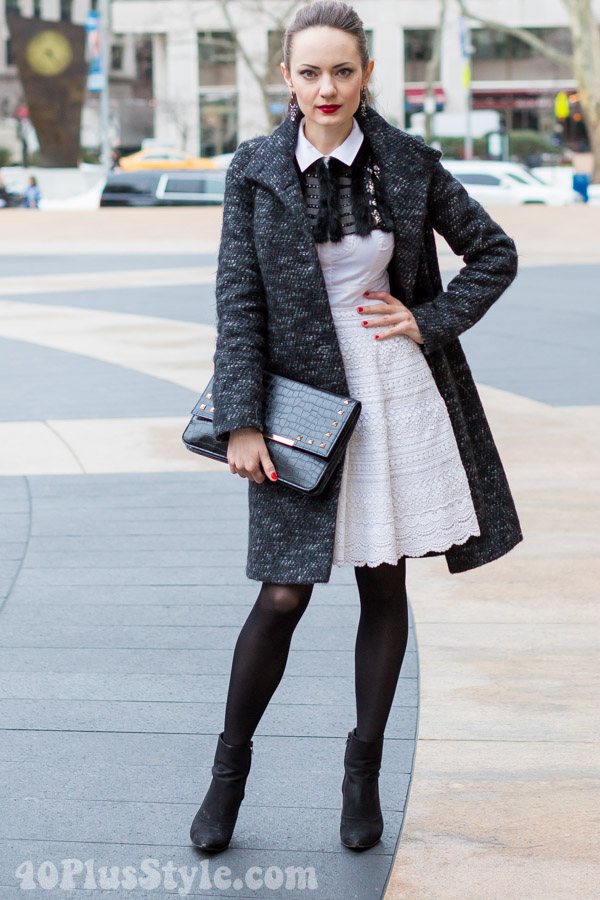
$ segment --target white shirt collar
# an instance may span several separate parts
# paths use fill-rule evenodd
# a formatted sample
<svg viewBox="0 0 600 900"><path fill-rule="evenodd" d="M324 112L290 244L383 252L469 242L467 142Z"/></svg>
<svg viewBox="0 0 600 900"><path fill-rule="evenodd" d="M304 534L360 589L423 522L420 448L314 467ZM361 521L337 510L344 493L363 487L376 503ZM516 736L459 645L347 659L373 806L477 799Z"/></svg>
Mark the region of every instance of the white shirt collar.
<svg viewBox="0 0 600 900"><path fill-rule="evenodd" d="M355 117L353 117L352 130L346 139L329 154L344 162L347 165L351 165L362 143L364 135ZM329 157L321 153L306 137L304 131L305 120L303 116L298 129L296 151L296 157L301 171L303 171L319 158L323 157L327 163Z"/></svg>

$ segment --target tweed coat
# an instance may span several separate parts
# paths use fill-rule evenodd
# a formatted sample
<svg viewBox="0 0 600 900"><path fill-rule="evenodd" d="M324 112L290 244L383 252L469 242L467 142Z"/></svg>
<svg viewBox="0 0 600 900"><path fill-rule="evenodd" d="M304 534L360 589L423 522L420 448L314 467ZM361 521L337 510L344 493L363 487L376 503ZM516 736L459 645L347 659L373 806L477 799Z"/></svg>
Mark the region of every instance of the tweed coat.
<svg viewBox="0 0 600 900"><path fill-rule="evenodd" d="M470 370L458 336L478 321L515 278L518 258L514 242L440 162L441 152L387 122L374 108L356 115L378 165L394 222L395 250L389 265L390 293L413 311L424 342L420 345L447 408L469 483L481 533L444 551L449 572L456 573L480 566L509 552L523 537L511 491ZM321 267L294 159L300 115L294 123L289 116L272 133L245 140L238 146L227 172L216 284L217 338L214 356L214 436L225 442L233 429L250 426L263 429L262 386L264 369L342 394L350 394ZM342 469L341 462L322 495L310 496L266 478L261 484L248 480L249 536L246 574L249 579L278 583L329 582ZM444 236L455 253L463 257L466 264L443 291L433 230Z"/></svg>

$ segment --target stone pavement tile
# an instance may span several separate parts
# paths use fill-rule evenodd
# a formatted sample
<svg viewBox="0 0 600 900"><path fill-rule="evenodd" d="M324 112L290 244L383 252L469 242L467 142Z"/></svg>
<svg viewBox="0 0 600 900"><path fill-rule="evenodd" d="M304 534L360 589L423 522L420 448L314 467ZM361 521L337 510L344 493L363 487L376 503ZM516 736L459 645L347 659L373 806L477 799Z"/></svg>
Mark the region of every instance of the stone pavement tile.
<svg viewBox="0 0 600 900"><path fill-rule="evenodd" d="M196 733L200 727L207 733L218 734L222 727L224 703L195 703L123 701L1 700L3 727L25 729L109 730L150 732L161 731ZM354 704L327 706L277 703L273 700L260 722L256 734L282 734L293 736L299 733L314 736L345 736L355 723L356 713ZM396 705L395 714L389 721L386 732L390 738L408 739L416 735L417 708Z"/></svg>
<svg viewBox="0 0 600 900"><path fill-rule="evenodd" d="M150 768L167 776L170 769L177 770L173 778L196 778L196 789L213 764L217 734L191 733L163 733L59 731L5 731L0 746L0 761L8 765L25 764L37 767L40 778L47 766L52 765L77 796L77 778L69 779L70 767L86 770L91 785L87 795L96 799L132 799L118 793L110 779L103 781L101 775L112 767L114 777L123 768L123 781L127 772L136 777L138 767L143 768L148 776ZM252 767L253 779L266 785L271 761L278 771L286 769L285 778L278 779L278 796L287 801L294 793L294 785L306 782L306 768L292 764L294 760L310 758L311 768L320 779L326 771L340 772L340 755L343 761L346 734L332 738L321 736L306 736L298 734L293 737L277 735L262 735L256 744ZM389 792L388 781L399 775L408 775L411 770L414 745L410 739L391 739L385 743L382 765L386 775L382 789ZM19 794L16 781L13 789L7 781L0 783L5 792L13 796L27 796L26 780L22 779L23 793ZM57 796L50 779L39 787L40 796Z"/></svg>
<svg viewBox="0 0 600 900"><path fill-rule="evenodd" d="M111 420L132 417L162 421L162 417L185 417L197 400L196 394L191 390L133 370L125 366L89 358L81 354L50 348L27 342L25 335L23 340L11 340L0 338L0 420L5 423L51 421L56 429L62 420ZM2 459L9 460L8 450L3 450ZM3 428L0 432L10 435L11 431Z"/></svg>
<svg viewBox="0 0 600 900"><path fill-rule="evenodd" d="M386 897L461 900L504 900L518 896L531 900L585 900L597 896L600 873L597 812L600 801L600 783L597 764L598 744L573 742L539 742L422 740L419 745L415 774L419 781L419 803L410 803L410 826L404 832Z"/></svg>
<svg viewBox="0 0 600 900"><path fill-rule="evenodd" d="M67 746L72 746L70 759L60 762L53 754L52 777L50 781L37 760L15 759L0 763L6 799L16 800L24 811L33 796L47 808L56 804L60 810L72 804L119 803L126 816L126 803L155 804L200 803L210 783L216 738L211 734L205 765L201 766L198 760L186 764L182 760L145 765L144 758L145 735L125 742L130 751L129 762L123 760L118 765L108 760L79 759L78 754L85 746L73 732L62 735L63 757ZM269 739L258 736L254 744L251 776L248 780L246 798L251 806L285 809L296 806L305 810L340 808L343 773L344 737L326 741L319 739L278 738L275 745ZM380 781L382 807L390 811L403 811L412 759L410 754L394 752L394 743L403 748L410 742L390 740ZM307 779L303 760L311 760L311 779ZM197 753L201 757L201 736L197 736ZM319 752L321 744L328 752ZM6 832L12 831L7 823Z"/></svg>
<svg viewBox="0 0 600 900"><path fill-rule="evenodd" d="M260 588L258 583L249 581L245 584L216 586L199 584L192 589L185 585L163 585L87 586L83 598L81 588L72 586L52 586L41 584L26 589L16 585L11 598L26 611L29 604L41 609L45 604L76 605L83 603L106 605L152 606L168 604L172 606L184 605L221 606L227 608L241 605L250 609L258 595ZM359 602L356 584L331 584L315 586L307 612L315 608L345 606L358 607ZM245 532L233 535L232 542L235 550L245 546L246 536ZM205 547L206 535L201 540L196 536L193 549L198 552ZM141 535L146 544L153 535ZM128 541L130 536L124 535L118 539ZM163 539L164 535L158 535L157 545ZM32 537L30 544L36 539Z"/></svg>
<svg viewBox="0 0 600 900"><path fill-rule="evenodd" d="M229 674L233 651L203 650L201 656L194 650L170 648L168 655L161 650L148 649L144 650L136 649L135 660L130 650L109 648L101 649L20 647L16 648L3 648L0 657L0 672L75 672L141 674ZM286 676L293 677L304 675L353 678L354 669L354 650L338 651L333 655L328 651L296 650L292 645L286 669ZM405 654L401 674L402 678L416 678L418 674L417 655L415 650L408 650Z"/></svg>
<svg viewBox="0 0 600 900"><path fill-rule="evenodd" d="M92 271L124 271L141 269L172 268L199 266L209 266L214 263L214 255L188 254L165 254L159 253L136 256L135 254L121 255L78 255L53 253L37 256L29 254L28 269L39 274L84 273ZM3 256L1 267L3 277L17 277L23 275L23 260L18 257Z"/></svg>
<svg viewBox="0 0 600 900"><path fill-rule="evenodd" d="M36 304L4 299L0 301L0 336L16 340L26 338L29 342L122 366L183 387L198 393L204 389L213 370L212 360L216 333L214 325L183 322L145 315L109 312L55 305Z"/></svg>
<svg viewBox="0 0 600 900"><path fill-rule="evenodd" d="M506 626L493 623L489 625L419 625L419 647L431 674L422 688L422 704L428 708L428 716L421 721L420 734L423 739L508 740L536 740L542 733L547 741L571 740L588 741L600 740L600 719L596 700L600 687L600 676L597 665L597 634L587 625L567 625ZM432 680L434 671L439 674L434 686Z"/></svg>
<svg viewBox="0 0 600 900"><path fill-rule="evenodd" d="M183 625L198 626L235 626L241 628L254 603L229 605L225 602L205 604L199 598L195 604L152 604L145 606L141 604L121 605L114 603L110 605L110 620L112 625L122 625L157 626L166 624L170 627ZM53 602L42 606L33 602L17 607L15 603L9 604L4 614L5 628L14 623L58 625L107 625L107 612L105 604L99 603L90 604L87 596L82 596L80 604ZM335 628L340 622L341 613L347 625L353 617L358 625L360 607L358 597L355 604L319 605L310 603L302 618L302 627Z"/></svg>
<svg viewBox="0 0 600 900"><path fill-rule="evenodd" d="M68 700L105 701L200 703L218 703L226 695L229 679L229 675L208 675L201 672L196 673L202 680L202 691L198 686L198 682L187 675L156 675L77 673L0 673L0 699ZM276 691L274 702L286 704L312 704L316 706L334 706L338 703L349 705L354 697L354 680L344 677L298 675L283 679ZM394 704L398 706L418 706L416 678L404 679L394 698Z"/></svg>
<svg viewBox="0 0 600 900"><path fill-rule="evenodd" d="M24 732L5 732L0 753L1 784L3 795L24 800L34 792L38 799L128 801L185 802L207 788L210 780L216 742L216 735L155 734L143 735L132 733L46 732L43 744ZM336 806L339 801L346 738L260 736L254 746L251 784L253 803L286 807L298 803L305 807ZM412 764L413 743L409 740L390 739L385 745L381 782L382 804L391 809L402 808ZM45 767L51 760L53 777L50 781L45 774ZM305 760L310 760L311 780L306 779Z"/></svg>
<svg viewBox="0 0 600 900"><path fill-rule="evenodd" d="M229 650L234 647L240 626L213 626L201 627L171 626L166 622L163 626L113 626L109 624L101 626L45 626L37 628L27 624L20 625L12 624L0 635L0 647L44 647L105 648L125 647L131 650L153 648L169 651L174 647L193 649L199 651L217 649ZM295 649L340 651L353 649L356 626L337 626L334 630L324 633L320 626L310 626L300 623L293 636ZM416 649L414 634L410 632L407 647L410 651Z"/></svg>
<svg viewBox="0 0 600 900"><path fill-rule="evenodd" d="M184 875L191 886L186 897L213 896L225 900L264 900L268 897L279 898L314 896L322 900L380 900L382 873L389 867L390 852L374 854L374 848L358 855L340 845L342 852L323 852L319 849L306 852L245 847L236 842L235 835L229 848L215 856L185 845L187 836L183 835L181 842L150 845L141 841L137 843L96 842L4 841L0 845L1 884L7 884L7 891L20 882L12 874L26 859L34 862L35 885L39 884L37 873L40 864L47 860L58 867L58 885L63 877L62 859L68 858L88 863L91 890L69 890L68 896L77 900L100 896L123 900L132 896L149 896L163 900L167 897L180 896L179 889L184 890ZM119 867L114 873L116 889L100 890L101 876L111 878L111 867ZM167 884L164 869L170 861L175 869L168 883L170 890L165 893L157 892ZM126 865L132 867L129 879L132 889L119 890L118 884L124 882ZM73 883L78 887L84 884L85 869L82 876L73 876ZM18 894L6 894L7 898L28 896L17 886ZM137 879L152 872L152 879L139 884ZM142 869L143 860L155 860ZM289 867L301 867L304 873ZM186 866L184 873L177 871Z"/></svg>
<svg viewBox="0 0 600 900"><path fill-rule="evenodd" d="M569 559L560 556L552 558L533 558L523 555L520 559L515 551L508 557L491 563L497 574L496 580L485 577L483 568L462 573L460 579L450 578L443 564L428 572L429 600L420 613L420 624L450 622L477 624L545 623L549 624L572 623L575 616L578 623L598 624L600 620L600 608L597 601L600 578L600 560L599 556ZM415 568L407 568L407 581L409 588L418 584L419 574Z"/></svg>
<svg viewBox="0 0 600 900"><path fill-rule="evenodd" d="M407 819L386 893L388 900L415 896L422 900L506 900L518 896L542 900L595 896L599 880L598 823L592 819L598 804L598 773L592 771L600 736L597 698L599 685L597 592L600 536L597 497L600 486L599 409L547 407L521 397L512 402L498 390L484 390L486 407L522 520L525 540L508 555L487 565L450 578L438 559L424 561L418 573L411 569L408 587L418 629L422 699L417 755Z"/></svg>
<svg viewBox="0 0 600 900"><path fill-rule="evenodd" d="M189 839L189 825L206 791L204 778L202 788L185 803L145 801L136 802L73 800L8 800L4 802L7 817L0 821L0 839L43 840L50 833L53 840L64 841L142 843L157 845L171 842L184 845ZM340 803L331 808L319 806L317 816L314 807L304 807L295 802L291 808L253 803L253 791L248 786L248 795L241 807L236 828L237 840L232 839L231 846L257 850L267 848L272 851L343 853L339 835ZM386 810L388 829L384 839L371 849L372 855L389 855L393 850L403 811Z"/></svg>
<svg viewBox="0 0 600 900"><path fill-rule="evenodd" d="M232 653L241 625L258 595L259 583L246 579L247 484L224 473L197 472L190 474L33 476L21 482L29 485L33 507L30 544L17 584L5 607L0 642L0 719L5 740L0 751L0 783L7 786L0 855L5 861L4 872L16 869L14 845L24 860L55 841L61 855L89 857L106 841L121 858L140 845L146 858L175 847L182 864L204 857L189 845L188 827L209 783L216 735L220 732ZM359 877L354 877L355 856L338 841L345 737L355 723L353 656L360 605L352 566L334 569L329 585L319 585L295 635L286 674L256 731L253 775L231 849L220 857L256 861L256 854L266 854L271 865L284 854L290 866L318 853L328 879L318 898L381 896L403 819L417 727L417 670L414 628L410 629L409 648L386 731L381 790L386 826L383 840L363 856ZM292 763L299 752L310 770ZM233 547L222 549L231 534ZM212 566L202 565L208 553Z"/></svg>

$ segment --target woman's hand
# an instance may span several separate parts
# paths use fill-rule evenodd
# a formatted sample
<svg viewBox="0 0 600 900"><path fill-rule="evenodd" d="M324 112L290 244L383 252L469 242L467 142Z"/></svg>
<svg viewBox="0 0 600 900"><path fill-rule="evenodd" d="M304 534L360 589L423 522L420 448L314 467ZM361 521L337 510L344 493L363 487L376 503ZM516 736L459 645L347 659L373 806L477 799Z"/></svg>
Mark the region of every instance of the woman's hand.
<svg viewBox="0 0 600 900"><path fill-rule="evenodd" d="M265 479L265 474L271 480L277 480L274 466L269 455L263 435L256 427L245 427L231 431L228 443L227 456L230 472L261 484Z"/></svg>
<svg viewBox="0 0 600 900"><path fill-rule="evenodd" d="M382 301L378 305L360 306L356 309L363 317L380 313L386 313L383 317L363 321L363 327L374 327L378 330L374 337L379 340L402 334L407 335L420 345L424 343L419 328L411 311L401 301L385 291L364 292L369 302L374 299ZM392 326L381 331L382 326Z"/></svg>

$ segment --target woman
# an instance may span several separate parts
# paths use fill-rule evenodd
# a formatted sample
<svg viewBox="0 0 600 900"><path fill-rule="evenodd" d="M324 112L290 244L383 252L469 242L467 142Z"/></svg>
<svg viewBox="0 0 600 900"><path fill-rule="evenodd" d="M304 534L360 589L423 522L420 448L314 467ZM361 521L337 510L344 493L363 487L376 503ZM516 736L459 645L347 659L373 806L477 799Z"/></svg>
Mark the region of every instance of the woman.
<svg viewBox="0 0 600 900"><path fill-rule="evenodd" d="M27 187L25 191L23 205L27 208L31 208L38 209L41 198L41 193L35 177L31 176Z"/></svg>
<svg viewBox="0 0 600 900"><path fill-rule="evenodd" d="M450 572L464 571L502 556L523 539L513 499L458 335L475 323L513 280L518 265L515 244L438 161L442 154L390 124L371 107L367 86L373 68L361 20L350 6L337 0L319 0L300 9L284 37L282 72L292 94L288 116L272 133L241 142L228 170L216 289L218 322L213 403L215 438L228 441L229 471L248 479L249 521L248 577L262 582L258 597L239 635L234 652L223 731L219 734L211 784L191 827L192 843L207 850L223 849L230 842L250 767L254 732L283 674L293 632L308 605L314 582L328 582L332 565L353 564L362 608L355 645L357 722L346 740L340 837L345 846L360 850L378 842L384 826L377 792L384 733L408 638L405 558L445 554ZM362 401L362 411L343 460L323 494L311 497L278 483L262 432L262 385L264 369ZM467 264L443 291L432 229L441 233Z"/></svg>

